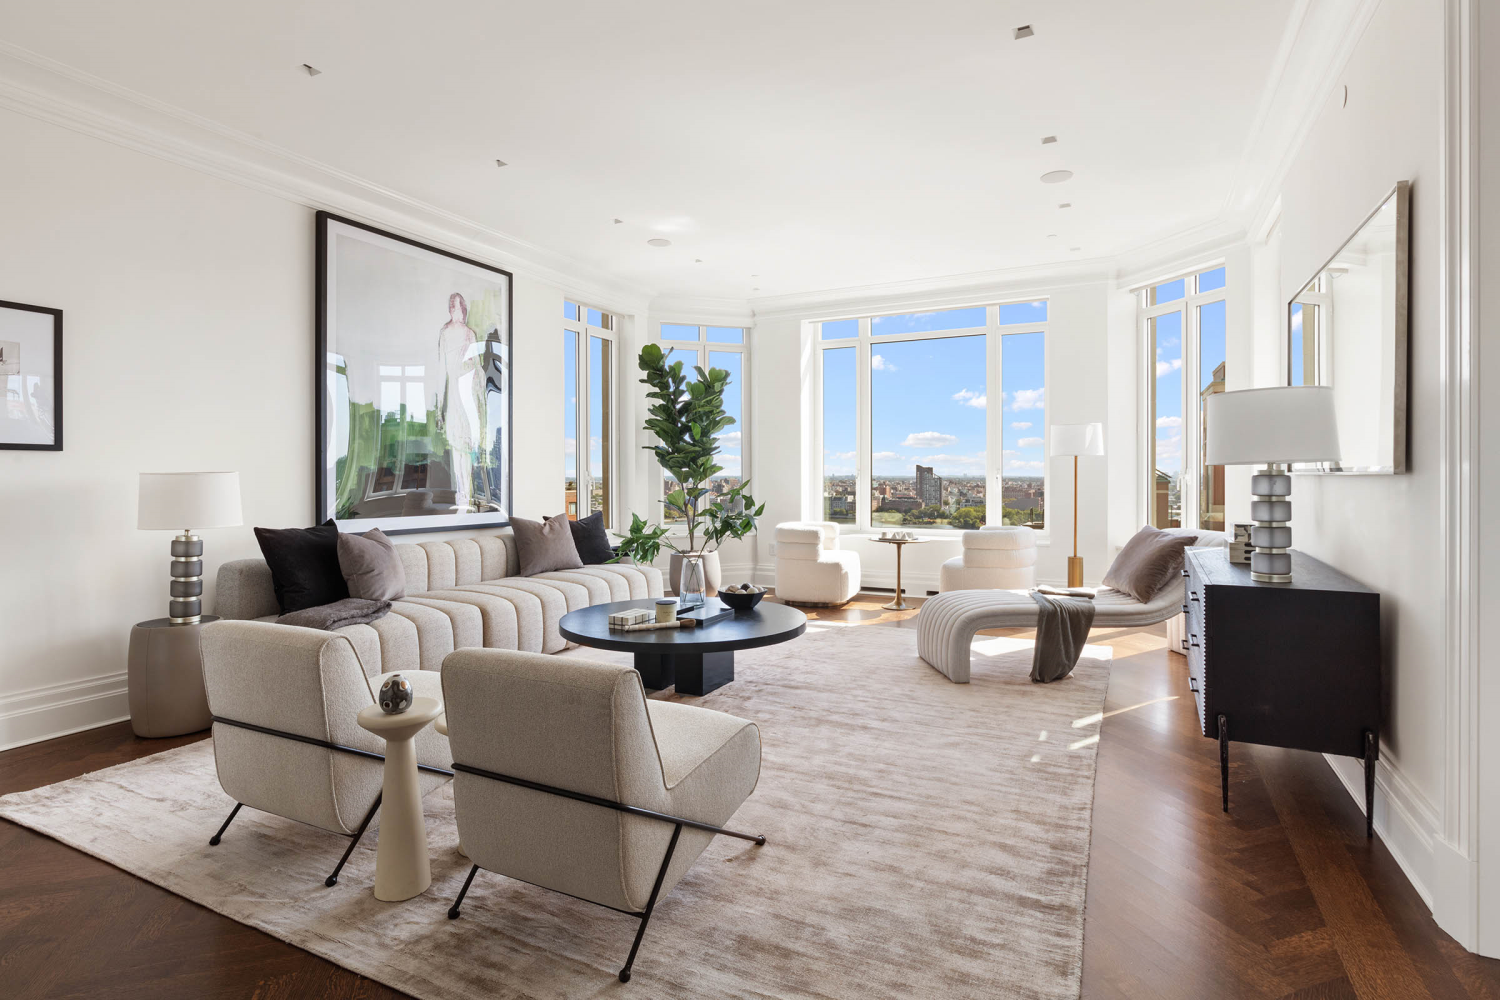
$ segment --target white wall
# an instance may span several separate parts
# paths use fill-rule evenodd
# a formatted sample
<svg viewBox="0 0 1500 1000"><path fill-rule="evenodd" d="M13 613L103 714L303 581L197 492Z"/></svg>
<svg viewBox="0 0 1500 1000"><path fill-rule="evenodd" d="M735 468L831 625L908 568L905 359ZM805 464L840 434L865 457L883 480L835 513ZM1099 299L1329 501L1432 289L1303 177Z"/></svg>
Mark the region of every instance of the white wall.
<svg viewBox="0 0 1500 1000"><path fill-rule="evenodd" d="M1445 795L1443 537L1441 532L1440 359L1442 277L1440 260L1443 226L1440 206L1443 39L1441 10L1419 0L1387 0L1380 5L1339 81L1348 87L1347 107L1340 87L1319 114L1291 166L1283 185L1279 246L1257 247L1256 266L1280 271L1274 300L1257 275L1256 355L1260 384L1274 384L1281 376L1285 304L1360 225L1400 179L1412 181L1410 369L1411 411L1409 474L1397 476L1296 477L1294 485L1294 544L1381 592L1387 704L1377 805L1377 827L1422 892L1432 885L1432 845ZM1334 761L1348 780L1356 764Z"/></svg>
<svg viewBox="0 0 1500 1000"><path fill-rule="evenodd" d="M59 453L0 451L0 637L0 748L126 717L125 656L131 623L165 615L169 534L135 529L137 473L229 468L241 472L245 527L204 531L210 610L215 569L222 561L259 554L250 526L305 526L312 516L314 210L11 112L0 111L6 154L0 162L0 298L64 310L65 450ZM538 518L562 510L561 337L562 290L518 275L515 285L515 513Z"/></svg>

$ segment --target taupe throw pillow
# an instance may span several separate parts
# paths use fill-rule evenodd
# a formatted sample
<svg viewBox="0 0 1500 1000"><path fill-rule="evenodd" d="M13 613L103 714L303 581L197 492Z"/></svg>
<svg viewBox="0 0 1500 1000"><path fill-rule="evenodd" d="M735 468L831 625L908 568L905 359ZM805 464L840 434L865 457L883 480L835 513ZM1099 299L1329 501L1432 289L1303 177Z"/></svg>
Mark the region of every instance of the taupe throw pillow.
<svg viewBox="0 0 1500 1000"><path fill-rule="evenodd" d="M581 568L583 565L575 544L569 522L564 514L543 522L511 517L511 524L517 546L520 576L530 576L545 572Z"/></svg>
<svg viewBox="0 0 1500 1000"><path fill-rule="evenodd" d="M1127 594L1142 603L1147 603L1169 582L1181 572L1184 562L1184 550L1195 543L1196 535L1174 534L1146 525L1127 542L1103 578L1104 585Z"/></svg>
<svg viewBox="0 0 1500 1000"><path fill-rule="evenodd" d="M376 527L363 534L340 533L337 542L339 566L347 584L350 597L372 601L392 601L405 597L405 572L401 561L388 537Z"/></svg>

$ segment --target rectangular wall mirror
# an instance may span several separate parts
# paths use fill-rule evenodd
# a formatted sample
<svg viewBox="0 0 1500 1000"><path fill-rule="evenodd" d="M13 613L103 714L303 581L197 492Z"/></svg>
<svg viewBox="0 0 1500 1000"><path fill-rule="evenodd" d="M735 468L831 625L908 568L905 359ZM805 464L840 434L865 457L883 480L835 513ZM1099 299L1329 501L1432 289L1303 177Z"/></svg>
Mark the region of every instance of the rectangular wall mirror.
<svg viewBox="0 0 1500 1000"><path fill-rule="evenodd" d="M1293 472L1321 474L1393 474L1407 471L1409 220L1409 182L1401 181L1342 247L1289 303L1287 330L1287 384L1333 387L1341 453L1340 462L1293 466Z"/></svg>

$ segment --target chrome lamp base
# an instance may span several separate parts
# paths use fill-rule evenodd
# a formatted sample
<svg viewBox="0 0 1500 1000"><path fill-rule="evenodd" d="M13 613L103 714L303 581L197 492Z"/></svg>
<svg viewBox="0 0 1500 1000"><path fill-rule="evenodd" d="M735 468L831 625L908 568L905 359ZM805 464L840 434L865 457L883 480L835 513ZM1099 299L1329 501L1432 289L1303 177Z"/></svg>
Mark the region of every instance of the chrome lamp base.
<svg viewBox="0 0 1500 1000"><path fill-rule="evenodd" d="M1290 525L1292 505L1289 499L1291 492L1290 465L1270 464L1252 476L1252 495L1251 516L1255 523L1251 531L1251 540L1254 550L1251 554L1251 576L1254 581L1272 583L1290 583L1292 579L1290 547L1293 541Z"/></svg>
<svg viewBox="0 0 1500 1000"><path fill-rule="evenodd" d="M171 578L169 588L170 607L168 618L172 625L184 625L199 624L202 616L201 598L203 591L203 544L201 538L192 534L189 528L171 541Z"/></svg>

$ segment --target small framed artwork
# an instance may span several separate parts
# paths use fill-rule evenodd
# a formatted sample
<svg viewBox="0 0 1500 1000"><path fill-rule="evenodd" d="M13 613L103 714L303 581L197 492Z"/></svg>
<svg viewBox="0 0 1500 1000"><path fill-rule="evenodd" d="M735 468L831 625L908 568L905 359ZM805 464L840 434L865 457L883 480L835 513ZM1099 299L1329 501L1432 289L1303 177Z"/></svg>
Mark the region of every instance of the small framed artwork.
<svg viewBox="0 0 1500 1000"><path fill-rule="evenodd" d="M377 526L388 533L507 525L512 495L512 443L511 274L499 268L321 211L317 216L316 524L332 518L343 531L364 531Z"/></svg>
<svg viewBox="0 0 1500 1000"><path fill-rule="evenodd" d="M0 411L0 449L61 451L63 447L62 362L62 310L0 300L0 388L4 389L4 404Z"/></svg>

